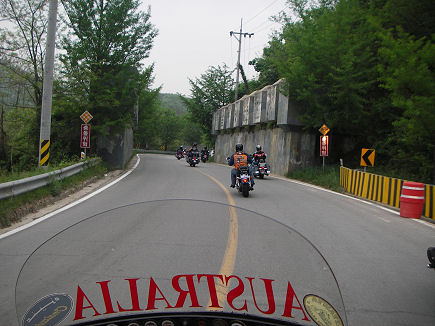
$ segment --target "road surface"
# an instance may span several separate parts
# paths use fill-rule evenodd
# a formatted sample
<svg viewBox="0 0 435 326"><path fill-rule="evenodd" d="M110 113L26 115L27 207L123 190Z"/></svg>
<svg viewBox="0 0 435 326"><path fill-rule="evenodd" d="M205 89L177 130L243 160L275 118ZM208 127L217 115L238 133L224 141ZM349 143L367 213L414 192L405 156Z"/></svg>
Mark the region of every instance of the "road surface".
<svg viewBox="0 0 435 326"><path fill-rule="evenodd" d="M144 154L135 169L120 181L88 199L41 222L14 234L0 239L0 325L18 325L15 309L15 284L22 265L35 249L60 231L96 214L123 206L129 214L138 209L137 203L157 200L180 199L180 207L171 209L189 210L189 200L229 204L267 216L298 231L314 245L328 262L339 284L346 310L349 325L435 325L435 272L426 268L427 260L425 253L427 247L435 245L435 229L433 225L399 217L395 212L345 196L282 178L270 177L256 181L255 189L247 199L230 187L230 168L219 164L200 164L192 169L182 160L178 161L172 156ZM126 221L116 225L117 237L111 238L107 248L129 248L119 237L121 231L132 235L137 231L137 242L146 231L152 244L148 250L152 250L154 257L166 257L163 261L153 261L152 265L161 267L152 270L155 276L165 265L172 266L176 260L179 270L186 270L192 263L192 257L201 258L201 270L218 271L228 270L235 274L253 270L252 277L275 271L269 266L263 266L257 257L278 256L285 254L286 249L279 245L281 238L278 231L275 240L266 232L260 232L250 224L248 219L240 218L235 229L230 215L225 219L216 218L215 213L211 212L198 221L193 213L192 218L181 220L162 216L157 220L146 221L146 229L136 230L139 221ZM91 223L87 231L74 235L79 239L88 239L95 236L95 242L102 241ZM104 265L110 262L95 251L94 263ZM188 246L191 254L182 259L177 251L182 246ZM162 225L166 226L164 236L155 238ZM248 249L254 246L256 257L250 257ZM84 241L82 249L92 252L91 248L86 248L89 242ZM207 247L200 246L205 239L211 244ZM262 240L270 245L255 247ZM238 241L230 243L235 232Z"/></svg>

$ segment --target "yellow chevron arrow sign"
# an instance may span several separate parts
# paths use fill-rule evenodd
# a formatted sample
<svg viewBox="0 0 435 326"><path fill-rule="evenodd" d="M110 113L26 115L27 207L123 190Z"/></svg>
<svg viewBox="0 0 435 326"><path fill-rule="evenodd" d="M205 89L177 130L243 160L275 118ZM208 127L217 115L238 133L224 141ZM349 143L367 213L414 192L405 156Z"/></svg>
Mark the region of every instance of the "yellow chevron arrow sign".
<svg viewBox="0 0 435 326"><path fill-rule="evenodd" d="M363 166L367 166L372 167L374 166L375 154L375 150L373 149L365 149L363 148L361 152L361 156L360 165Z"/></svg>

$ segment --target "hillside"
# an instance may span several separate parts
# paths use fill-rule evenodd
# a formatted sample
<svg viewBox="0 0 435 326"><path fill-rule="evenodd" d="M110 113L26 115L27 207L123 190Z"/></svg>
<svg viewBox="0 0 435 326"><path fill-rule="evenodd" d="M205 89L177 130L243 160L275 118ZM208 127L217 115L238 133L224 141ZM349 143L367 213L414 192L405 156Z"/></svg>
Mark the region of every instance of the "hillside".
<svg viewBox="0 0 435 326"><path fill-rule="evenodd" d="M180 98L179 95L175 94L165 93L160 93L159 96L159 100L161 103L163 108L167 108L171 109L175 111L177 115L183 115L188 112L186 107Z"/></svg>

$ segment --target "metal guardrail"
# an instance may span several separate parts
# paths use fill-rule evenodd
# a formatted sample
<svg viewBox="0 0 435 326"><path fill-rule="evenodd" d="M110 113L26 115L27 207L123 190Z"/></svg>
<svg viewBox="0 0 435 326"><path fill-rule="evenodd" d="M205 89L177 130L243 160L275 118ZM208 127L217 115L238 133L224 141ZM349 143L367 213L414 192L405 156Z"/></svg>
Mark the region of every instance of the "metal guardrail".
<svg viewBox="0 0 435 326"><path fill-rule="evenodd" d="M91 166L97 164L98 159L97 159L87 161L78 163L59 170L54 171L22 179L4 183L0 184L0 200L8 198L22 194L36 189L45 186L49 184L55 180L60 180L69 177L78 173L82 171L85 166L89 164Z"/></svg>

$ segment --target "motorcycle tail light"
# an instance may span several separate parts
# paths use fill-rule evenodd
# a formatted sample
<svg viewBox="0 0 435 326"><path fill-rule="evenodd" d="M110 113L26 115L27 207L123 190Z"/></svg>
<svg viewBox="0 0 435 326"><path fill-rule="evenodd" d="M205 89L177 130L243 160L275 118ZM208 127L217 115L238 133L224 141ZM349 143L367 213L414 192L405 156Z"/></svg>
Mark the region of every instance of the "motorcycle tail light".
<svg viewBox="0 0 435 326"><path fill-rule="evenodd" d="M243 179L243 182L246 183L247 181L247 179Z"/></svg>

